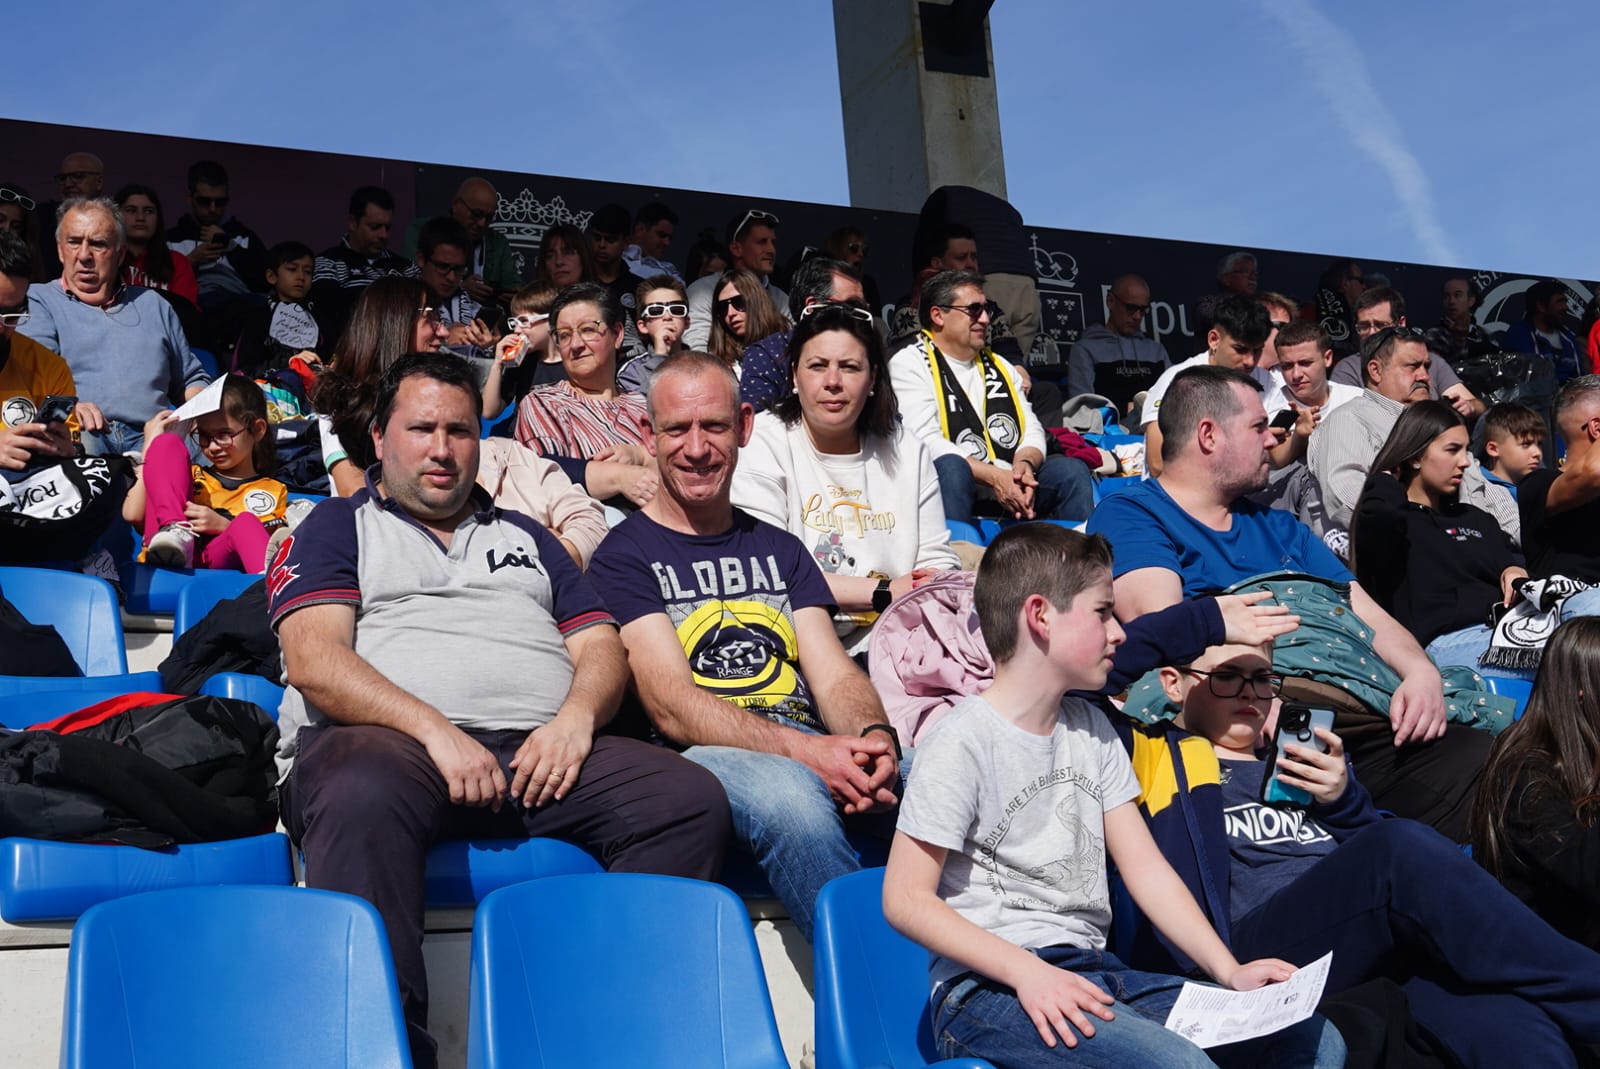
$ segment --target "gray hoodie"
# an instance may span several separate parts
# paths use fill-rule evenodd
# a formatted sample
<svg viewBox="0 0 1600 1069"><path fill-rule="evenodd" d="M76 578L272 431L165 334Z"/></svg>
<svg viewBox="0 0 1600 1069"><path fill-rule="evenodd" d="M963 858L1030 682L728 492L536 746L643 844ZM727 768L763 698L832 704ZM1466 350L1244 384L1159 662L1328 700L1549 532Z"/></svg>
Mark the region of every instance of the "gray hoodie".
<svg viewBox="0 0 1600 1069"><path fill-rule="evenodd" d="M1087 329L1071 348L1068 358L1067 397L1088 393L1100 394L1111 400L1120 411L1125 411L1135 394L1149 388L1170 364L1170 358L1161 343L1143 335L1127 336L1116 334L1103 324L1097 324Z"/></svg>

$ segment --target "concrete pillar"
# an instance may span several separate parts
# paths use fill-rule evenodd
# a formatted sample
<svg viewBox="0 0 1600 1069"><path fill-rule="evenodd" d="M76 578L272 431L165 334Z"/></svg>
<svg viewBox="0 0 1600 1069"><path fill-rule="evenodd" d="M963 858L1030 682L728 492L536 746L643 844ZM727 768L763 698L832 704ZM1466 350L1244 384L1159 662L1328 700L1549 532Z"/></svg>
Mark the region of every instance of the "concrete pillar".
<svg viewBox="0 0 1600 1069"><path fill-rule="evenodd" d="M1006 183L992 51L986 14L993 0L833 0L835 31L852 206L875 209L916 212L930 191L944 185L967 185L1006 197Z"/></svg>

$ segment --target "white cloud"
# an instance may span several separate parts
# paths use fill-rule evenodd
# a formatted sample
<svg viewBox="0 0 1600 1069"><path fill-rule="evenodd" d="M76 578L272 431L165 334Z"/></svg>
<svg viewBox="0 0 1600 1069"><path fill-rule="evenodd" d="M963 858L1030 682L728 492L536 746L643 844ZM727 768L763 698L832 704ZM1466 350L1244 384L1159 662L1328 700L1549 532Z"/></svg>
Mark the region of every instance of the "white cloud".
<svg viewBox="0 0 1600 1069"><path fill-rule="evenodd" d="M1379 94L1356 39L1324 15L1308 0L1257 0L1261 11L1280 25L1296 49L1308 60L1314 85L1353 144L1386 174L1412 231L1430 259L1441 264L1462 263L1438 217L1429 180L1392 112Z"/></svg>

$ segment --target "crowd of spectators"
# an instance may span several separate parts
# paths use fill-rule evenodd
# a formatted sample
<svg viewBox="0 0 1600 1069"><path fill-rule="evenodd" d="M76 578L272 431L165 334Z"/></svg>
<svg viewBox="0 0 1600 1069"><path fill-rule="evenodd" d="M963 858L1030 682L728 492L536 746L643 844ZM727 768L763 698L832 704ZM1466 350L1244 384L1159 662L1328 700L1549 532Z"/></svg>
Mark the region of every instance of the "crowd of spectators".
<svg viewBox="0 0 1600 1069"><path fill-rule="evenodd" d="M781 220L753 204L676 256L677 214L664 203L600 206L584 226L551 225L525 272L495 222L500 193L477 176L395 238L396 201L376 185L353 190L339 242L264 241L232 212L229 172L212 160L188 168L180 217L168 223L159 190L130 182L106 197L106 164L80 152L62 160L55 202L0 182L0 508L8 563L72 554L102 569L115 509L56 510L56 540L38 538L23 505L46 470L85 463L142 533L150 563L272 572L270 614L285 653L284 817L305 854L307 882L371 898L390 928L416 1065L434 1064L421 953L421 856L443 834L550 835L577 840L610 867L714 878L727 848L752 855L805 938L821 885L861 866L862 838L889 840L908 779L920 773L892 864L891 919L934 949L940 989L978 975L1033 1014L1043 979L972 933L1064 940L1057 972L1103 946L1107 851L1181 959L1237 986L1281 978L1275 961L1310 947L1282 937L1307 902L1378 900L1401 934L1340 936L1345 988L1382 976L1444 986L1408 988L1419 1022L1461 1063L1494 1064L1507 1048L1471 1027L1475 997L1509 993L1549 1065L1600 1039L1600 994L1538 979L1467 945L1463 919L1417 894L1427 865L1456 871L1477 912L1530 947L1597 940L1596 692L1550 678L1553 663L1593 673L1600 636L1583 620L1600 602L1600 323L1576 328L1566 284L1548 279L1527 289L1525 318L1498 338L1483 329L1474 279L1447 278L1438 325L1411 326L1404 294L1349 259L1332 262L1305 305L1246 251L1226 255L1200 308L1200 352L1173 356L1148 331L1153 287L1132 269L1106 286L1101 318L1051 364L1021 216L997 197L953 187L928 199L895 309L880 306L861 228L838 227L779 281ZM915 769L874 686L875 627L900 605L963 567L951 535L990 520L1052 535L1007 535L988 552L1019 555L1009 574L986 563L974 596L995 683L988 706L962 705ZM1151 859L1169 815L1133 778L1123 746L1208 753L1181 791L1220 790L1228 820L1186 832L1179 853L1232 860L1234 897L1194 915ZM1303 748L1289 775L1313 786L1304 826L1280 843L1232 814L1255 801L1235 761L1254 760L1287 677L1340 714L1319 755ZM1062 862L1039 822L999 861L1009 794L1056 787L1060 770L1004 732L1072 735L1053 760L1094 764L1054 812L1078 852ZM324 504L288 516L273 443L314 441ZM1337 1035L1316 1020L1282 1063L1337 1065ZM1107 999L1085 994L1049 1026L1089 1043ZM223 376L225 404L199 419L192 446L171 412ZM1507 705L1483 682L1535 680L1528 719L1501 736ZM1516 613L1550 619L1549 634L1496 659ZM1507 392L1485 365L1560 384L1548 398ZM1095 408L1108 436L1091 441L1060 426L1063 408ZM1447 844L1474 841L1514 898ZM973 869L988 864L1011 898L986 906ZM1123 475L1117 447L1142 445L1144 479ZM1357 869L1381 871L1383 886L1345 895ZM1575 970L1600 966L1588 949L1560 944ZM1262 852L1296 859L1268 881ZM1034 910L1081 919L1029 925ZM1084 694L1126 693L1117 709Z"/></svg>

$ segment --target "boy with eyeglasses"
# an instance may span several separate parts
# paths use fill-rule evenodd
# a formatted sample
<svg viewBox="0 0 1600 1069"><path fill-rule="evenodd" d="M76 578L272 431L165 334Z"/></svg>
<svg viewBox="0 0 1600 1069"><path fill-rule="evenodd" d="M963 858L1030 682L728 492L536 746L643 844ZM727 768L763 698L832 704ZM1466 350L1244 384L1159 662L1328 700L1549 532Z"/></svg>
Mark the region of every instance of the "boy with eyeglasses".
<svg viewBox="0 0 1600 1069"><path fill-rule="evenodd" d="M1213 646L1190 663L1162 668L1161 685L1180 711L1176 719L1146 726L1123 720L1118 726L1140 781L1139 807L1157 843L1238 958L1273 955L1302 965L1332 951L1328 996L1378 977L1404 984L1414 1018L1450 1053L1467 1065L1576 1065L1572 1044L1593 1045L1600 1032L1600 956L1559 935L1445 838L1420 823L1381 815L1347 763L1339 736L1318 727L1314 736L1327 750L1290 744L1277 764L1276 779L1311 795L1305 807L1261 802L1265 752L1284 679L1272 671L1271 644ZM1188 960L1163 936L1140 930L1134 956L1141 966L1182 969Z"/></svg>
<svg viewBox="0 0 1600 1069"><path fill-rule="evenodd" d="M680 280L670 275L654 275L640 282L632 296L639 347L644 350L623 363L617 374L618 388L626 392L646 393L656 371L667 358L684 350L683 337L691 321L685 287Z"/></svg>

